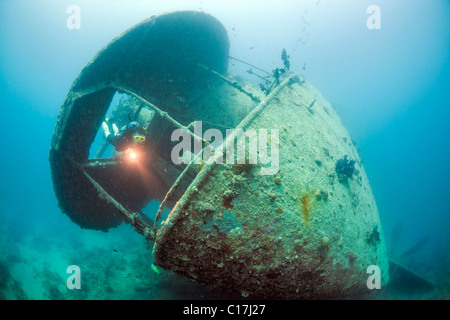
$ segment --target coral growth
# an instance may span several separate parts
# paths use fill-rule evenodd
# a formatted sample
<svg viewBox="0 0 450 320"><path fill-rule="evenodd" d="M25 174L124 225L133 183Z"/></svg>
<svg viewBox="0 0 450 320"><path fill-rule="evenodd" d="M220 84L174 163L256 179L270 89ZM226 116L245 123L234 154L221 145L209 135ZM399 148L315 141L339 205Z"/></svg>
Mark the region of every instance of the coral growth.
<svg viewBox="0 0 450 320"><path fill-rule="evenodd" d="M330 195L330 193L328 191L324 190L320 189L322 190L317 191L315 194L316 199L319 200L328 200Z"/></svg>
<svg viewBox="0 0 450 320"><path fill-rule="evenodd" d="M371 232L368 233L366 237L366 243L368 243L370 245L375 246L379 244L381 240L380 236L380 232L378 230L378 226L374 226Z"/></svg>
<svg viewBox="0 0 450 320"><path fill-rule="evenodd" d="M232 191L230 190L226 190L223 195L222 203L226 208L230 209L234 207L232 203L231 203L237 195Z"/></svg>
<svg viewBox="0 0 450 320"><path fill-rule="evenodd" d="M353 176L356 172L355 165L356 161L354 160L350 160L348 159L348 155L346 155L341 159L339 159L336 163L335 170L340 181L344 182L353 177Z"/></svg>
<svg viewBox="0 0 450 320"><path fill-rule="evenodd" d="M271 201L271 202L275 201L276 197L276 194L275 193L271 193L270 192L269 197Z"/></svg>
<svg viewBox="0 0 450 320"><path fill-rule="evenodd" d="M321 247L325 247L329 245L330 241L328 237L322 237L321 242Z"/></svg>
<svg viewBox="0 0 450 320"><path fill-rule="evenodd" d="M352 264L356 261L357 257L357 256L358 255L353 252L349 252L348 256L349 260L350 263Z"/></svg>

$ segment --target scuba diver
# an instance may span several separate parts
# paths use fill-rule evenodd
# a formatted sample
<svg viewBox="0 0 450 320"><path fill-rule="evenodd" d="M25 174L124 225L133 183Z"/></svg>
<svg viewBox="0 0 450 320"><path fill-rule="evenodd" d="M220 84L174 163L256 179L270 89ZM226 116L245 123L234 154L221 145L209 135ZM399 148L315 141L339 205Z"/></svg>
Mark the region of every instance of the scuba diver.
<svg viewBox="0 0 450 320"><path fill-rule="evenodd" d="M145 129L139 126L139 125L136 121L132 121L127 125L124 126L119 130L115 123L112 123L113 134L112 134L108 125L109 121L107 120L102 123L102 127L104 131L106 139L110 144L114 146L116 152L124 152L130 149L143 149L146 145L147 139L147 133Z"/></svg>

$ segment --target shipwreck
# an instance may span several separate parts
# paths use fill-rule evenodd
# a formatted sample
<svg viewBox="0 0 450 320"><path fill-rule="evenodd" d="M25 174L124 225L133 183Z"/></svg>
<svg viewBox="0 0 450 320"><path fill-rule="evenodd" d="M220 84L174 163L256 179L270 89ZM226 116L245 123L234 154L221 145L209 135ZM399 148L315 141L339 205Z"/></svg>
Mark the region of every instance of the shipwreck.
<svg viewBox="0 0 450 320"><path fill-rule="evenodd" d="M53 134L49 157L55 192L61 209L75 223L84 228L106 231L126 222L154 244L153 255L156 265L210 286L234 292L244 292L254 297L291 299L344 298L367 294L367 267L375 265L379 267L382 286L389 281L389 268L384 237L376 204L366 173L350 136L330 103L300 75L290 71L288 65L267 76L264 89L256 88L228 72L230 46L226 29L216 18L204 12L178 11L151 17L131 28L111 41L86 65L72 85L61 108ZM275 174L260 174L261 163L218 163L214 161L199 162L195 155L188 162L174 163L171 158L171 151L176 143L170 139L175 129L185 130L195 139L204 139L193 132L194 121L201 121L205 129L214 128L222 132L225 139L221 145L234 145L235 135L226 135L226 129L278 129L279 167ZM120 156L105 156L108 143L103 141L94 153L91 148L113 100L118 93L124 96L111 112L121 126L133 119L148 130L150 143L146 156L133 163ZM161 204L154 217L146 216L141 210L153 199ZM163 208L169 208L170 214L163 218Z"/></svg>

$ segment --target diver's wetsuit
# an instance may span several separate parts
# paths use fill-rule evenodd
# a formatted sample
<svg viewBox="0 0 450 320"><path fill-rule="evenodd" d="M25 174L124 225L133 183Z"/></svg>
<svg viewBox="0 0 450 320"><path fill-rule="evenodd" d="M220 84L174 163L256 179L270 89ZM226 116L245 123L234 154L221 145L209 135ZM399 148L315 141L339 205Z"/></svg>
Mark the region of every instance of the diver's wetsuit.
<svg viewBox="0 0 450 320"><path fill-rule="evenodd" d="M133 141L133 135L138 128L137 127L133 127L129 125L126 125L121 128L117 134L110 133L107 137L106 139L108 140L110 144L114 146L116 151L118 152L122 152L127 150L130 146L137 146ZM144 147L145 143L143 144L139 144L140 148ZM148 141L148 139L145 140Z"/></svg>

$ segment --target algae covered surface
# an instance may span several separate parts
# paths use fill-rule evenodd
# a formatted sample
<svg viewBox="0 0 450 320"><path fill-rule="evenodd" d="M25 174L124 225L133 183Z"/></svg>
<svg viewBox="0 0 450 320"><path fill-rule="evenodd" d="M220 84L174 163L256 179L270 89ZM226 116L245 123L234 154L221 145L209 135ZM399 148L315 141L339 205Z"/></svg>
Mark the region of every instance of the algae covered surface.
<svg viewBox="0 0 450 320"><path fill-rule="evenodd" d="M247 128L280 127L279 145L280 149L279 171L274 175L260 175L258 166L238 169L239 165L215 165L203 180L195 181L190 188L196 187L196 192L184 196L162 229L155 246L157 263L205 283L269 298L326 298L346 297L359 294L366 290L365 283L367 266L378 265L384 270L383 281L389 282L386 249L377 209L369 183L361 163L356 177L341 182L334 169L336 160L347 154L359 159L347 133L329 103L310 85L294 76L295 82L285 82L278 94L272 96L266 106ZM312 99L317 99L313 111L308 108ZM378 230L377 237L373 237L374 230Z"/></svg>

